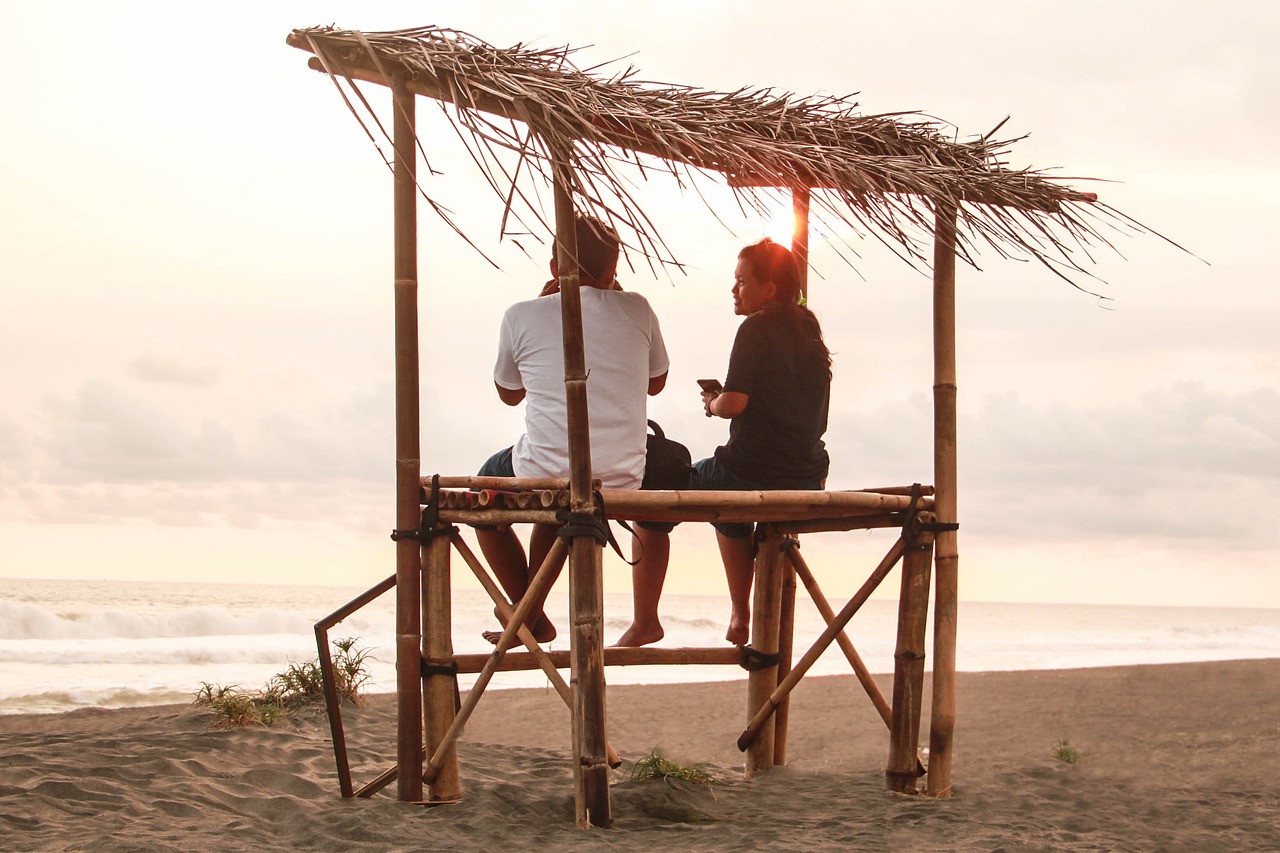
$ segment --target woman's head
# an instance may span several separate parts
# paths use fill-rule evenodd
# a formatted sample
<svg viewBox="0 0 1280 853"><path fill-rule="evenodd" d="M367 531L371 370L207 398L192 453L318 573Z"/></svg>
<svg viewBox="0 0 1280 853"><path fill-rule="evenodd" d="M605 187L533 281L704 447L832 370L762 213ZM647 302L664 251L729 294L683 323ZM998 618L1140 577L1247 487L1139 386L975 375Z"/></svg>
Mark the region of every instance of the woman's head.
<svg viewBox="0 0 1280 853"><path fill-rule="evenodd" d="M770 302L786 306L799 304L800 292L799 271L792 254L789 250L768 238L747 246L739 252L733 288L735 313L745 315L753 314Z"/></svg>

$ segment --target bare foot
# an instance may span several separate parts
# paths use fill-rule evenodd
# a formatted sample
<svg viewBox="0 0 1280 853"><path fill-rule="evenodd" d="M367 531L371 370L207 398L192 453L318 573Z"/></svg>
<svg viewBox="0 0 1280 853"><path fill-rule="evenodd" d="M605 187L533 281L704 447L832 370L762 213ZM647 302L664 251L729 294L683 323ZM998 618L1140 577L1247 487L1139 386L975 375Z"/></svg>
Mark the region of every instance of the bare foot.
<svg viewBox="0 0 1280 853"><path fill-rule="evenodd" d="M664 631L660 623L650 626L633 623L615 643L616 647L638 647L658 642L664 637Z"/></svg>
<svg viewBox="0 0 1280 853"><path fill-rule="evenodd" d="M531 618L531 632L535 640L539 643L546 643L556 639L557 631L554 625L543 613L536 617ZM490 643L496 645L502 637L503 631L484 631L481 636ZM504 621L499 616L499 622L505 625ZM496 609L494 616L498 616Z"/></svg>
<svg viewBox="0 0 1280 853"><path fill-rule="evenodd" d="M750 630L749 619L741 619L735 616L731 620L725 636L727 641L734 645L747 645L750 639Z"/></svg>

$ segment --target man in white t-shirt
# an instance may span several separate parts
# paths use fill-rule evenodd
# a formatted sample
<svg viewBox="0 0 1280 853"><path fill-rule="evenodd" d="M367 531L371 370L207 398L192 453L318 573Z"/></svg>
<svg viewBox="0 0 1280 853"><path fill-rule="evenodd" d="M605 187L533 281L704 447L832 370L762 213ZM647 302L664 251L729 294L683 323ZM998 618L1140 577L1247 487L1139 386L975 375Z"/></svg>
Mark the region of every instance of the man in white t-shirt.
<svg viewBox="0 0 1280 853"><path fill-rule="evenodd" d="M657 395L666 384L669 362L657 319L643 295L622 291L615 278L619 249L616 233L600 221L579 216L576 222L582 316L593 476L606 488L639 488L644 474L647 427L646 395ZM559 266L551 259L552 277L538 298L513 304L502 320L494 377L497 394L506 405L526 404L525 432L512 447L493 455L481 469L480 475L515 477L568 477L569 469ZM477 529L478 544L512 602L519 602L554 541L558 528L553 524L534 524L527 555L510 525ZM666 562L669 547L666 532L637 528L641 560ZM555 638L557 630L547 618L539 600L527 622L539 643Z"/></svg>

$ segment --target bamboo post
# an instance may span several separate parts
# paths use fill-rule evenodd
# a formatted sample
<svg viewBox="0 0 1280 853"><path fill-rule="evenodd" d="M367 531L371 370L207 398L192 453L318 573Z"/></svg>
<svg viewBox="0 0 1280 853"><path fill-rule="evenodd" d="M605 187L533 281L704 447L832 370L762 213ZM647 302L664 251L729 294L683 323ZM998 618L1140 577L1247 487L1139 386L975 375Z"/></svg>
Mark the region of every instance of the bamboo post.
<svg viewBox="0 0 1280 853"><path fill-rule="evenodd" d="M928 599L933 538L931 534L918 534L910 538L903 560L893 687L893 700L890 727L890 743L886 774L887 788L894 793L915 793L918 774L918 744L925 662L924 648L928 610Z"/></svg>
<svg viewBox="0 0 1280 853"><path fill-rule="evenodd" d="M783 536L770 524L760 524L757 529L758 545L755 562L753 608L751 631L751 648L764 655L775 655L778 651L784 553L782 549ZM778 685L778 665L774 665L751 671L748 678L748 721L754 719L757 713L768 707L772 709L771 697ZM744 774L750 778L774 765L775 727L766 725L748 746Z"/></svg>
<svg viewBox="0 0 1280 853"><path fill-rule="evenodd" d="M807 300L808 292L809 227L810 193L809 187L797 187L792 189L792 204L795 223L792 244L792 251L798 270L801 293Z"/></svg>
<svg viewBox="0 0 1280 853"><path fill-rule="evenodd" d="M952 202L939 203L936 215L934 251L934 458L935 512L939 524L957 523L957 406L955 305L956 205ZM932 796L949 797L952 789L951 771L956 710L955 669L958 604L958 538L955 530L940 530L936 536L934 641L929 765L926 791Z"/></svg>
<svg viewBox="0 0 1280 853"><path fill-rule="evenodd" d="M789 561L785 561L783 569L782 592L780 606L778 680L785 680L791 670L794 640L796 577L795 566ZM792 252L796 265L801 294L807 301L808 291L809 223L810 193L809 187L796 187L792 189L793 223ZM789 693L777 708L774 720L775 736L773 761L776 766L786 765L787 737L789 718ZM798 540L792 539L791 551L798 545Z"/></svg>
<svg viewBox="0 0 1280 853"><path fill-rule="evenodd" d="M611 825L606 728L605 685L603 657L603 617L602 544L591 535L577 535L571 540L569 552L571 637L571 681L574 696L573 727L575 796L575 815L579 827ZM590 514L596 511L592 487L586 368L579 287L580 281L568 150L557 150L552 168L556 223L556 248L560 282L570 470L570 510Z"/></svg>
<svg viewBox="0 0 1280 853"><path fill-rule="evenodd" d="M423 716L421 686L421 555L417 540L402 534L420 528L420 480L417 270L415 122L415 98L399 85L393 85L394 141L394 235L395 310L397 529L402 532L397 541L396 669L397 675L397 728L398 800L419 802L423 797L422 766Z"/></svg>
<svg viewBox="0 0 1280 853"><path fill-rule="evenodd" d="M423 545L424 576L423 605L424 639L422 652L427 665L446 666L452 662L453 654L451 626L450 555L450 538L442 532ZM454 719L456 707L456 675L432 670L423 678L424 723L427 753L433 754L442 742ZM427 802L456 802L462 798L456 748L445 751L441 769L428 788Z"/></svg>
<svg viewBox="0 0 1280 853"><path fill-rule="evenodd" d="M796 571L790 560L784 560L782 568L778 650L778 665L776 677L780 682L786 679L792 670L794 635L796 587ZM789 693L781 699L774 716L774 742L773 765L783 767L786 763L790 700ZM795 539L784 539L788 551L794 551Z"/></svg>

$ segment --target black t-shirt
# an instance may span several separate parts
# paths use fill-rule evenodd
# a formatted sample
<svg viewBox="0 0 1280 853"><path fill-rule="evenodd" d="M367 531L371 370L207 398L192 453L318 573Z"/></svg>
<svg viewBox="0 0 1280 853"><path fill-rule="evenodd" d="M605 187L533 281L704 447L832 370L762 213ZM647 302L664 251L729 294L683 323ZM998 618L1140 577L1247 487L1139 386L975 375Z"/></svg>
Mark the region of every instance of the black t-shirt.
<svg viewBox="0 0 1280 853"><path fill-rule="evenodd" d="M760 487L772 489L817 489L828 473L829 459L822 437L827 427L830 381L826 351L816 334L816 325L804 310L769 307L744 319L735 337L724 390L746 394L750 398L745 412L731 420L729 442L716 450L716 459L737 476Z"/></svg>

